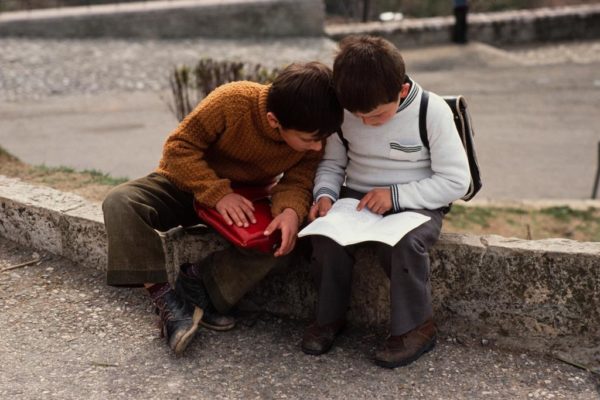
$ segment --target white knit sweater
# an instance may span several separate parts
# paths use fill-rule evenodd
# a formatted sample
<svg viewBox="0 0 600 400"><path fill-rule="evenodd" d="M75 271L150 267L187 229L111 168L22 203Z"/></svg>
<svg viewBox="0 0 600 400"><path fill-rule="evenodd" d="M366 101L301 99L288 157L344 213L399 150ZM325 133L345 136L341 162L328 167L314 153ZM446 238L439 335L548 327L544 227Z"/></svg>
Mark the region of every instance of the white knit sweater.
<svg viewBox="0 0 600 400"><path fill-rule="evenodd" d="M452 112L443 99L434 93L430 93L427 115L427 127L430 150L425 147L420 138L419 127L419 111L422 88L412 81L409 93L403 101L394 117L381 126L368 126L363 124L361 120L346 110L342 129L344 138L348 141L348 153L339 136L335 134L328 138L323 159L318 168L315 179L314 196L317 200L323 196L328 196L334 201L338 199L341 187L345 183L349 188L365 193L375 188L390 187L394 211L405 209L436 209L447 205L463 196L468 189L470 178L467 158L454 124Z"/></svg>

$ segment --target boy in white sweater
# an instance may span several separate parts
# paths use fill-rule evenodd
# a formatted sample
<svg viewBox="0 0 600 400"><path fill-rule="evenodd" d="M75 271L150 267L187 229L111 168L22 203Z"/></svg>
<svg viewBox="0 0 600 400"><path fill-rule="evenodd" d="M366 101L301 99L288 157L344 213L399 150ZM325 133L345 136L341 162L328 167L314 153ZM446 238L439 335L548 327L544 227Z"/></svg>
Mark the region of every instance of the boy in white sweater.
<svg viewBox="0 0 600 400"><path fill-rule="evenodd" d="M410 363L435 346L436 330L433 322L428 251L439 238L443 218L451 203L466 193L470 180L467 158L454 124L452 112L441 97L430 93L426 122L429 144L429 149L421 141L419 127L419 108L423 89L406 75L404 62L398 48L380 37L354 36L343 40L334 62L334 86L340 102L345 109L341 135L333 135L328 138L324 157L317 170L314 191L315 202L308 218L313 219L326 215L334 202L343 196L360 199L358 209L366 208L381 215L409 210L429 216L430 220L407 234L393 247L380 243L376 244L380 262L390 280L391 324L390 335L376 352L374 361L380 366L393 368ZM357 246L342 246L325 236L313 236L313 274L319 293L315 321L305 330L301 348L305 353L317 355L327 352L345 324L345 314L349 304L355 251Z"/></svg>

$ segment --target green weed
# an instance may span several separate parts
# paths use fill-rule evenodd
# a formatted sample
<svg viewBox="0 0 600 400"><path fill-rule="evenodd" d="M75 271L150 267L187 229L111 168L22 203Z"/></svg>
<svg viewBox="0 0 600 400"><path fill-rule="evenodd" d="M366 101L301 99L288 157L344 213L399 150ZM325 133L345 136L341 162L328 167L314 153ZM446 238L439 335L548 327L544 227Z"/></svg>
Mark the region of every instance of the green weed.
<svg viewBox="0 0 600 400"><path fill-rule="evenodd" d="M85 170L81 173L88 174L91 176L90 183L102 184L103 185L116 186L129 180L127 178L119 177L113 177L108 174L102 172L97 170Z"/></svg>
<svg viewBox="0 0 600 400"><path fill-rule="evenodd" d="M44 164L40 165L37 165L32 167L33 172L42 175L56 173L73 173L77 172L73 168L64 166L52 167L47 166Z"/></svg>
<svg viewBox="0 0 600 400"><path fill-rule="evenodd" d="M468 207L457 205L453 205L451 211L446 217L458 227L462 228L466 228L473 225L484 227L488 227L490 219L494 218L495 212L493 208L472 207Z"/></svg>
<svg viewBox="0 0 600 400"><path fill-rule="evenodd" d="M11 161L18 161L18 159L2 147L0 145L0 157L5 158Z"/></svg>
<svg viewBox="0 0 600 400"><path fill-rule="evenodd" d="M95 169L89 170L78 171L73 168L64 166L52 167L44 165L39 165L31 167L31 172L42 178L42 181L48 184L55 183L65 179L54 175L57 174L77 174L86 176L89 178L82 183L84 184L98 184L102 185L115 186L127 181L127 178L118 177L116 178Z"/></svg>
<svg viewBox="0 0 600 400"><path fill-rule="evenodd" d="M550 216L558 220L564 221L568 221L572 219L580 219L585 220L594 219L594 209L590 208L586 210L576 210L571 208L567 206L561 206L557 207L543 208L539 213Z"/></svg>

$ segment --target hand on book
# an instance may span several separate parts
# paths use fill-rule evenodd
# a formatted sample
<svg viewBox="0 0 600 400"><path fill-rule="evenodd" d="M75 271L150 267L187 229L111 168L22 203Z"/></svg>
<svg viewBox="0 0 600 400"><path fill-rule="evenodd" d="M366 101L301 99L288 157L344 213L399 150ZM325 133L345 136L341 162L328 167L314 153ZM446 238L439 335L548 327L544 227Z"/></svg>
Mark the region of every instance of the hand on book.
<svg viewBox="0 0 600 400"><path fill-rule="evenodd" d="M431 218L417 212L402 212L385 216L374 213L364 208L360 211L356 210L360 201L353 198L342 198L335 202L326 215L315 220L298 233L299 237L314 235L326 236L343 246L370 241L379 241L393 247L407 233L430 219Z"/></svg>
<svg viewBox="0 0 600 400"><path fill-rule="evenodd" d="M265 230L264 234L268 236L277 230L281 230L281 245L275 250L274 255L276 257L285 255L292 251L295 245L299 224L299 220L298 216L294 210L290 208L285 208L282 213L275 217Z"/></svg>
<svg viewBox="0 0 600 400"><path fill-rule="evenodd" d="M256 223L256 220L254 216L254 207L252 202L244 197L236 193L231 193L226 195L218 201L215 207L224 219L227 224L230 225L235 224L240 227L248 227L250 223Z"/></svg>
<svg viewBox="0 0 600 400"><path fill-rule="evenodd" d="M319 198L319 200L312 205L308 217L310 223L319 217L324 217L332 207L333 201L328 197L324 196L324 197Z"/></svg>
<svg viewBox="0 0 600 400"><path fill-rule="evenodd" d="M366 207L372 212L381 215L392 209L392 205L391 190L388 188L376 188L368 192L360 201L356 209L359 211Z"/></svg>

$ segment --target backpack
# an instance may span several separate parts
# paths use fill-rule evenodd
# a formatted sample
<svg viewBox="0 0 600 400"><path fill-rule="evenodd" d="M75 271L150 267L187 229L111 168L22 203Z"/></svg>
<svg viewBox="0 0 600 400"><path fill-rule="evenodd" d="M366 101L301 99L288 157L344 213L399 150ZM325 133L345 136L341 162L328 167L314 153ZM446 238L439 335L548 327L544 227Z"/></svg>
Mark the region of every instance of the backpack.
<svg viewBox="0 0 600 400"><path fill-rule="evenodd" d="M443 98L449 106L452 111L456 127L468 159L471 180L468 191L462 198L465 202L473 198L482 187L481 177L474 144L474 133L470 116L465 98L460 95L455 96L444 96ZM429 143L426 125L426 119L429 94L427 91L423 91L421 99L419 114L419 128L421 140L429 151Z"/></svg>

